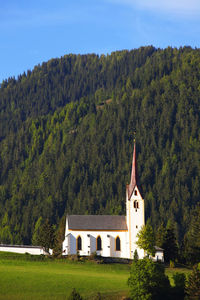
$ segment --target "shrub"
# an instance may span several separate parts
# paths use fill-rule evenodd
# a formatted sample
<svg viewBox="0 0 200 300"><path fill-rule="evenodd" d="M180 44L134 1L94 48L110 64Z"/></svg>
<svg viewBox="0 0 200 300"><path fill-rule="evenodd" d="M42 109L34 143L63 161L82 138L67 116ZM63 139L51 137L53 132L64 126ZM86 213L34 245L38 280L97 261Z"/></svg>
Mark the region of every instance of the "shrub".
<svg viewBox="0 0 200 300"><path fill-rule="evenodd" d="M79 293L77 292L75 288L74 288L71 293L69 297L68 296L68 300L83 300L83 299Z"/></svg>
<svg viewBox="0 0 200 300"><path fill-rule="evenodd" d="M95 260L99 258L99 257L96 252L96 251L92 253L91 253L89 257L90 260Z"/></svg>
<svg viewBox="0 0 200 300"><path fill-rule="evenodd" d="M185 293L185 291L186 277L184 273L180 273L176 272L177 273L173 274L174 285L175 285L172 290L173 298L177 300L179 300L180 298L180 300L184 299Z"/></svg>

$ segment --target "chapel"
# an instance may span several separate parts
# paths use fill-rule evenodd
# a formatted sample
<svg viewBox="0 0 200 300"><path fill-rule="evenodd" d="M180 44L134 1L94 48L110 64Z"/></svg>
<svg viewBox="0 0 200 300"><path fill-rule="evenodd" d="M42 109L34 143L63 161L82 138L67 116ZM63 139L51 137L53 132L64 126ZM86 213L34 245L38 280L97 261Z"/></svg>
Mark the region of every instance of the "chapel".
<svg viewBox="0 0 200 300"><path fill-rule="evenodd" d="M63 255L71 255L79 253L82 256L88 256L95 252L104 257L115 257L132 259L136 249L140 259L145 256L145 251L136 245L137 235L143 225L145 225L145 217L144 200L139 189L137 179L136 154L136 145L134 140L134 145L132 162L130 184L126 186L126 216L106 215L67 215L66 220L65 238L63 242ZM156 254L154 258L156 260L163 260L163 249L156 247Z"/></svg>

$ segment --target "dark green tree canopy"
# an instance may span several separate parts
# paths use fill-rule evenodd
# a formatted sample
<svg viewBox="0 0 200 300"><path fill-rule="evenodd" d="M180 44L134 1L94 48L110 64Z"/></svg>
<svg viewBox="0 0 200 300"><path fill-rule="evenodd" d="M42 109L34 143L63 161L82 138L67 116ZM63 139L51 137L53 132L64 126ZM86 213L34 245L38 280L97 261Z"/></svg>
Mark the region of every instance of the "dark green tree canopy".
<svg viewBox="0 0 200 300"><path fill-rule="evenodd" d="M198 262L200 261L200 205L198 204L196 208L193 212L192 218L189 230L187 233L187 235L185 237L185 253L188 261L193 264L193 263Z"/></svg>
<svg viewBox="0 0 200 300"><path fill-rule="evenodd" d="M166 232L164 238L162 247L164 248L164 258L166 262L170 262L170 260L174 262L178 257L178 247L176 239L173 225L170 225L166 228Z"/></svg>

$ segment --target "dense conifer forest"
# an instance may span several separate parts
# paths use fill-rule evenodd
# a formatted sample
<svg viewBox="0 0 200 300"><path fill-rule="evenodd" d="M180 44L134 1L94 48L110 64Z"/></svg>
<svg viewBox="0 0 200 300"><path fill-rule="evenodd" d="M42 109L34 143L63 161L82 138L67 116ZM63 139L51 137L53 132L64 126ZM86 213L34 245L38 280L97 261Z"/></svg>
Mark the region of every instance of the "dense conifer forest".
<svg viewBox="0 0 200 300"><path fill-rule="evenodd" d="M118 51L106 56L93 54L83 55L67 55L58 59L53 59L16 78L10 78L2 82L0 89L0 243L31 243L32 238L40 223L47 220L56 227L63 215L70 214L125 214L125 187L130 178L134 131L136 131L139 184L145 201L146 216L156 232L162 232L162 228L172 226L183 256L194 257L194 252L199 257L200 247L200 127L200 50L187 47L178 49L169 47L163 50L150 46L128 51Z"/></svg>

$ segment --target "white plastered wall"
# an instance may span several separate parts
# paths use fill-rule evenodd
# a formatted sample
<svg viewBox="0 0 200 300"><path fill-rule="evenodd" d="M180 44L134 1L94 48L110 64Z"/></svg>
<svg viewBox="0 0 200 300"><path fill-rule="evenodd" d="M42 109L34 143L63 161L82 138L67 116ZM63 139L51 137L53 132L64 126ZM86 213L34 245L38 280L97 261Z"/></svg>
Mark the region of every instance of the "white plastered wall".
<svg viewBox="0 0 200 300"><path fill-rule="evenodd" d="M82 242L82 250L78 251L81 256L86 256L91 254L95 252L99 255L106 257L114 257L129 258L129 253L128 248L129 250L128 239L128 231L78 231L68 230L65 239L63 243L63 254L77 254L77 239L80 235ZM102 250L97 250L97 239L99 235L101 237L102 245ZM119 236L120 240L121 251L116 251L116 239Z"/></svg>
<svg viewBox="0 0 200 300"><path fill-rule="evenodd" d="M164 262L164 252L162 251L156 251L155 256L153 257L151 257L153 261L159 261Z"/></svg>
<svg viewBox="0 0 200 300"><path fill-rule="evenodd" d="M16 246L0 246L0 251L7 252L17 253L22 254L28 253L34 255L43 255L41 254L45 255L49 253L46 253L44 249L41 247L27 247L23 246L25 247L18 246L20 247Z"/></svg>

